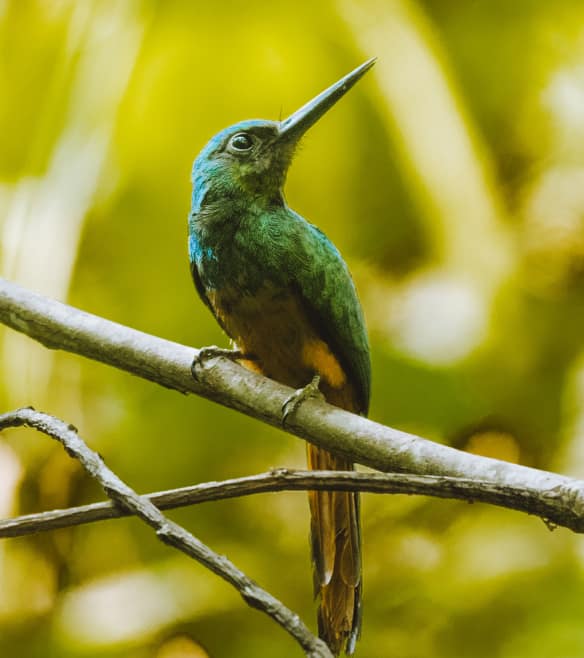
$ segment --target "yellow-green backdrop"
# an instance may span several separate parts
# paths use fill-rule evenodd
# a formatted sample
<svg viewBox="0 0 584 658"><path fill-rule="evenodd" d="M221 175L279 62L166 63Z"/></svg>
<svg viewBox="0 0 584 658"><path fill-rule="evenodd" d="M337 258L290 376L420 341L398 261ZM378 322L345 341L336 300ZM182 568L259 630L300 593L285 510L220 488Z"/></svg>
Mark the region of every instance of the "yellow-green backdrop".
<svg viewBox="0 0 584 658"><path fill-rule="evenodd" d="M133 327L194 346L227 343L192 287L185 250L191 160L214 132L240 119L283 117L371 55L380 58L374 70L307 136L290 174L286 193L291 206L326 231L347 258L362 298L372 341L374 374L371 418L457 447L575 475L584 475L584 4L579 0L336 0L286 2L154 0L0 0L0 274L33 289ZM484 506L417 498L365 496L363 504L364 570L364 628L358 654L364 658L576 658L584 654L584 543L565 529L550 533L540 520ZM268 618L246 607L234 590L180 554L163 546L137 520L119 520L0 543L0 656L26 658L188 658L276 658L300 655L292 640ZM186 397L78 357L48 351L22 336L0 329L0 409L31 404L74 423L119 475L141 492L304 464L304 448L299 440L195 397ZM314 625L308 545L307 504L303 493L281 493L199 506L170 514ZM22 429L0 436L0 517L101 499L99 491L55 443Z"/></svg>

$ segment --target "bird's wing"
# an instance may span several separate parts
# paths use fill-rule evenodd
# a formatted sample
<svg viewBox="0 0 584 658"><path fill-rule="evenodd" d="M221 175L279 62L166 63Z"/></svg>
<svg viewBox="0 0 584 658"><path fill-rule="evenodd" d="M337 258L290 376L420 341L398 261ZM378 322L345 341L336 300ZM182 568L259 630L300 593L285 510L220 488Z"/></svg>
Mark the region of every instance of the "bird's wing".
<svg viewBox="0 0 584 658"><path fill-rule="evenodd" d="M317 331L338 359L355 387L359 398L360 407L358 411L364 414L368 412L370 393L371 367L368 337L362 310L352 278L346 265L339 252L329 239L316 227L297 216L303 222L299 226L298 249L295 253L295 270L293 274L294 285L298 288L309 318Z"/></svg>
<svg viewBox="0 0 584 658"><path fill-rule="evenodd" d="M214 310L208 298L204 287L199 274L196 262L193 260L191 260L190 265L191 273L194 284L197 291L201 299L214 315Z"/></svg>
<svg viewBox="0 0 584 658"><path fill-rule="evenodd" d="M229 334L221 319L213 306L206 293L206 291L199 274L196 262L191 259L190 266L192 278L196 289L201 299L209 309L224 332L229 336Z"/></svg>

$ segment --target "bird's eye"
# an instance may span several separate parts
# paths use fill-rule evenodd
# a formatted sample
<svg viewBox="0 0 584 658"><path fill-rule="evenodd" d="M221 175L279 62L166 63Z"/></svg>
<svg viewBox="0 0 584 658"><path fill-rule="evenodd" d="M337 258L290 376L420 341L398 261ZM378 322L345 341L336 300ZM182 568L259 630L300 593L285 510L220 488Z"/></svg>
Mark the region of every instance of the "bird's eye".
<svg viewBox="0 0 584 658"><path fill-rule="evenodd" d="M238 133L232 138L230 142L230 146L236 151L247 151L251 149L253 145L253 141L251 137L246 133Z"/></svg>

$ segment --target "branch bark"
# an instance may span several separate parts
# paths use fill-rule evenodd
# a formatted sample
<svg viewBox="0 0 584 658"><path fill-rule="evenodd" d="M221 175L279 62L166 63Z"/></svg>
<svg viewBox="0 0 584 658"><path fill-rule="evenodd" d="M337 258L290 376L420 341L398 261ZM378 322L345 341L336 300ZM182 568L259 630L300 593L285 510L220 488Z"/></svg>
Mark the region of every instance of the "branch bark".
<svg viewBox="0 0 584 658"><path fill-rule="evenodd" d="M0 416L0 431L12 427L29 426L59 441L70 456L77 459L90 476L97 480L113 503L126 512L137 516L155 530L157 536L162 542L179 550L197 561L236 588L246 603L270 616L296 640L309 658L333 658L326 644L311 633L298 616L250 579L225 557L217 554L182 527L166 518L149 499L136 493L105 465L101 457L87 446L78 434L76 428L54 417L30 408L24 408Z"/></svg>
<svg viewBox="0 0 584 658"><path fill-rule="evenodd" d="M561 489L547 496L542 496L540 490L501 486L488 482L441 476L329 471L309 471L282 469L276 469L270 472L218 482L211 482L143 495L160 510L172 509L207 502L278 491L325 490L355 491L382 494L394 494L421 495L475 502L488 503L538 516L549 526L565 526L577 532L584 532L584 518L577 515ZM82 506L25 515L9 519L0 520L0 538L16 537L132 515L129 510L123 509L111 502L100 502ZM0 415L0 432L2 429L2 419Z"/></svg>
<svg viewBox="0 0 584 658"><path fill-rule="evenodd" d="M167 387L186 393L193 392L280 428L281 406L291 393L291 389L245 369L221 357L203 361L197 368L197 381L191 376L191 365L197 350L143 333L98 317L28 291L13 283L0 278L0 321L53 349L63 349L113 366ZM522 491L535 492L543 517L552 518L547 512L549 501L562 500L553 522L580 532L584 532L584 482L556 474L466 453L371 421L314 399L304 402L286 423L285 430L329 450L346 455L353 461L384 471L463 478L474 482L485 491L491 488L516 492L505 506L522 509L514 496Z"/></svg>

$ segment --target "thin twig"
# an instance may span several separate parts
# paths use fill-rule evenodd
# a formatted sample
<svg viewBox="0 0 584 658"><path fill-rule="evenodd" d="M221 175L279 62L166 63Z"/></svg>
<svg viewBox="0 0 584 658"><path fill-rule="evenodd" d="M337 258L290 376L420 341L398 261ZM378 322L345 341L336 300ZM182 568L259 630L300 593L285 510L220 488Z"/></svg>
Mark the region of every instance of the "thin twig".
<svg viewBox="0 0 584 658"><path fill-rule="evenodd" d="M208 502L252 495L266 492L312 490L333 490L356 491L381 494L413 494L491 504L537 516L555 527L562 526L579 533L584 532L584 517L575 511L561 488L544 496L539 490L503 486L489 482L441 476L424 476L409 474L396 474L330 471L312 471L276 469L270 472L218 482L210 482L143 495L161 510L171 509ZM121 509L110 502L101 502L71 508L24 515L10 519L0 520L0 538L15 537L121 517L129 516L131 512Z"/></svg>
<svg viewBox="0 0 584 658"><path fill-rule="evenodd" d="M143 333L90 314L26 290L17 285L0 278L0 321L53 349L62 349L105 363L181 392L192 392L276 426L281 426L281 406L291 393L290 389L221 357L204 360L197 367L197 381L191 376L191 365L197 350ZM538 491L538 501L563 500L557 524L581 531L584 514L584 483L564 476L463 452L371 421L315 399L309 399L301 405L287 421L286 430L323 448L345 455L354 461L382 471L463 478L514 491ZM508 505L516 509L524 509L517 505Z"/></svg>
<svg viewBox="0 0 584 658"><path fill-rule="evenodd" d="M12 427L29 426L59 441L70 456L78 460L91 477L97 480L111 500L122 509L139 517L156 531L158 538L166 544L174 547L200 563L236 588L247 604L267 614L293 636L303 649L306 655L312 658L332 658L330 651L324 642L313 635L296 614L250 579L225 557L218 555L179 525L167 519L148 498L138 495L107 467L99 455L90 449L79 436L75 427L47 414L38 412L30 407L0 415L0 431Z"/></svg>

